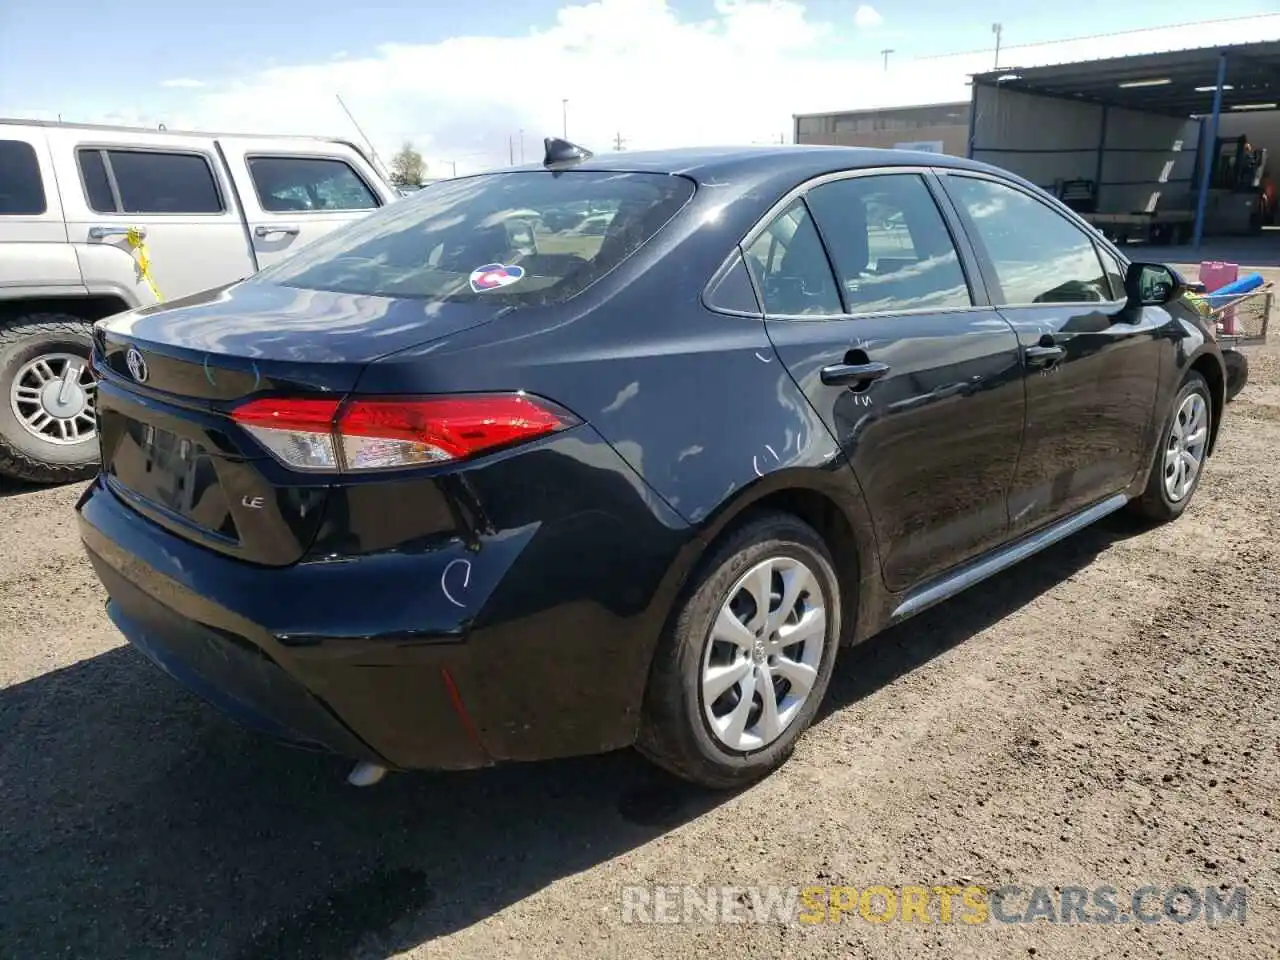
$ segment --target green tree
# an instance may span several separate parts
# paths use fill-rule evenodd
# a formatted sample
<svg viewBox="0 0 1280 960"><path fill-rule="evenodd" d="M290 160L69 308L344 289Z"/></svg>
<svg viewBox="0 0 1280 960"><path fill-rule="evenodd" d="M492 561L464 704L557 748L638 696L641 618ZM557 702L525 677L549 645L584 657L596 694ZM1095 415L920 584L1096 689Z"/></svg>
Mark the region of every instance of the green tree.
<svg viewBox="0 0 1280 960"><path fill-rule="evenodd" d="M415 150L410 142L406 141L398 153L392 158L390 166L392 183L397 186L421 186L425 178L426 170L426 165L420 153Z"/></svg>

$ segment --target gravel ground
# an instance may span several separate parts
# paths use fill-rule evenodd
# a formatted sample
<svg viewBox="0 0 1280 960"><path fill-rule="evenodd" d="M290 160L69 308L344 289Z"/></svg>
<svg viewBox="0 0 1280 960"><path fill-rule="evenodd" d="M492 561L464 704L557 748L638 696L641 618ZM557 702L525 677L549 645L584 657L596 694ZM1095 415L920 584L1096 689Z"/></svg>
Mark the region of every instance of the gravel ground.
<svg viewBox="0 0 1280 960"><path fill-rule="evenodd" d="M783 771L740 795L704 797L655 774L630 753L453 775L400 775L367 792L345 787L340 762L270 745L222 720L125 647L102 613L102 594L76 541L71 511L79 489L0 489L0 525L8 547L0 562L0 955L15 956L287 958L406 957L618 957L773 956L914 958L1280 957L1280 557L1280 352L1270 348L1254 355L1253 382L1230 409L1219 446L1192 509L1175 525L1148 531L1115 517L840 659L827 711ZM837 925L623 924L620 887L627 884L764 884L1115 886L1123 899L1142 885L1248 886L1247 922L1097 925L868 922L856 915Z"/></svg>

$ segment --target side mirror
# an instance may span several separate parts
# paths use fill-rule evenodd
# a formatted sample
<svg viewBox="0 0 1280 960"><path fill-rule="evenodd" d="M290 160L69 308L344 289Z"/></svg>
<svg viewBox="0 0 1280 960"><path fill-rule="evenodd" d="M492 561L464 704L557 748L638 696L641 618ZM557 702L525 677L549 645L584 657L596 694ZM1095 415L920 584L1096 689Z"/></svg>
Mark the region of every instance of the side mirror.
<svg viewBox="0 0 1280 960"><path fill-rule="evenodd" d="M1129 265L1125 279L1125 291L1130 305L1139 306L1160 306L1178 299L1186 290L1186 283L1179 273L1167 265L1135 262Z"/></svg>

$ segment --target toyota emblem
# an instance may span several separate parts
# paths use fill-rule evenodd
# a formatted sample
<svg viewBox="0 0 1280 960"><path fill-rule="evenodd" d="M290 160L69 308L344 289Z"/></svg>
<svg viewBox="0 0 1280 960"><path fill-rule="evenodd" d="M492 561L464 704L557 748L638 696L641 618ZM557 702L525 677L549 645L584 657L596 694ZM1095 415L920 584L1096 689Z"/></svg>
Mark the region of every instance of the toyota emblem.
<svg viewBox="0 0 1280 960"><path fill-rule="evenodd" d="M130 347L126 355L126 364L131 374L135 380L141 383L146 381L148 376L148 370L146 362L141 353L136 347Z"/></svg>

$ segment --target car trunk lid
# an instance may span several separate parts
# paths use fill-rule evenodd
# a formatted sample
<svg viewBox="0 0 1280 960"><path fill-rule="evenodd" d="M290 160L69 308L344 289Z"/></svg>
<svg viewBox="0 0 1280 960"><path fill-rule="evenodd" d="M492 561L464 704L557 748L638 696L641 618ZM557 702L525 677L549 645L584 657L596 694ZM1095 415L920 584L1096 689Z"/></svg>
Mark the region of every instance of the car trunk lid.
<svg viewBox="0 0 1280 960"><path fill-rule="evenodd" d="M98 379L97 413L103 474L113 491L136 510L176 534L217 551L262 565L283 566L300 560L321 526L333 475L288 471L232 419L232 411L250 398L275 395L343 397L354 388L368 361L495 318L502 308L478 303L420 303L280 287L250 282L118 316L99 323L95 331L95 369Z"/></svg>

